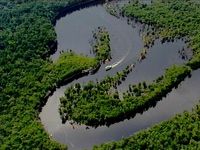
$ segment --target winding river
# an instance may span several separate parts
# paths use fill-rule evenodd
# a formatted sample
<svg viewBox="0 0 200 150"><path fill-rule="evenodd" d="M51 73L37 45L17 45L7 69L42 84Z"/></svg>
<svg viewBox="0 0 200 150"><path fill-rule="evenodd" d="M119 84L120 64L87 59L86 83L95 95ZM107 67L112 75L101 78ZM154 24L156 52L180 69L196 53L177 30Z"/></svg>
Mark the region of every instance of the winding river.
<svg viewBox="0 0 200 150"><path fill-rule="evenodd" d="M64 95L64 92L66 88L75 83L86 83L91 80L96 81L96 79L100 80L109 75L114 75L117 71L121 71L128 65L136 61L144 45L143 44L141 34L141 24L137 23L127 24L126 18L117 18L109 14L101 4L96 4L67 14L56 22L55 29L57 34L58 48L57 52L50 57L55 61L59 56L60 52L63 50L71 49L77 53L93 57L91 51L90 42L92 38L92 32L100 26L105 26L110 34L112 53L111 51L112 60L101 66L97 73L80 78L68 84L57 89L49 98L40 115L40 119L48 133L52 136L52 138L62 143L67 144L69 149L91 149L93 145L109 141L116 140L129 136L142 129L150 127L156 123L168 119L178 113L189 110L197 103L200 96L199 87L200 89L200 70L194 71L191 77L182 82L177 89L173 89L167 96L157 103L156 108L150 108L142 114L137 114L134 118L116 123L108 127L106 126L102 126L95 128L89 127L89 129L82 125L71 125L68 121L63 125L59 115L58 108L60 103L59 98ZM118 88L119 91L123 91L127 89L129 84L136 83L142 81L151 81L163 74L165 69L173 64L183 64L186 60L181 57L178 51L184 49L189 58L191 54L190 49L187 48L183 40L176 40L173 42L167 42L163 44L158 40L153 44L155 45L148 50L148 54L146 59L136 65L133 72L130 73L127 78ZM105 70L105 66L115 63L123 59L116 67L108 71Z"/></svg>

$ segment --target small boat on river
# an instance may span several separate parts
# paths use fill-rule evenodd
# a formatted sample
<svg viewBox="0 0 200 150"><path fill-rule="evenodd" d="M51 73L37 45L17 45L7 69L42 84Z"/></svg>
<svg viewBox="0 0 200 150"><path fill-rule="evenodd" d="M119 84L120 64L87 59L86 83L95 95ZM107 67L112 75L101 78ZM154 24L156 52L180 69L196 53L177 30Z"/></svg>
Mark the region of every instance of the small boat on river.
<svg viewBox="0 0 200 150"><path fill-rule="evenodd" d="M106 71L107 71L113 68L113 66L111 65L109 65L105 67Z"/></svg>

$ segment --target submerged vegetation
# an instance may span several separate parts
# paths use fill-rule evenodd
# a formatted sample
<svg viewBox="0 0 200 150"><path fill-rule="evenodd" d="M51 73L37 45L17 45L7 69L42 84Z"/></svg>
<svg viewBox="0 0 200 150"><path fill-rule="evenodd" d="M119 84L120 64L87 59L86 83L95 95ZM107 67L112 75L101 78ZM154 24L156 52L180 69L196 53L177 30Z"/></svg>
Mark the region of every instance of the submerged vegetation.
<svg viewBox="0 0 200 150"><path fill-rule="evenodd" d="M108 62L111 58L111 55L110 40L109 34L105 27L97 27L99 28L95 31L94 32L93 36L94 40L93 42L92 49L94 53L95 55L96 53L96 59L101 62L104 62L108 60Z"/></svg>
<svg viewBox="0 0 200 150"><path fill-rule="evenodd" d="M61 104L60 109L61 118L65 121L68 119L71 120L88 125L97 126L102 124L106 124L108 125L125 118L131 117L136 113L142 111L151 106L157 101L167 94L171 89L180 83L186 76L190 74L190 70L189 67L179 66L172 66L171 68L167 69L165 75L160 77L152 83L148 85L144 82L137 85L130 85L128 91L122 95L124 95L122 101L119 97L118 93L115 88L116 88L117 83L119 84L123 78L123 74L118 73L115 77L108 77L102 81L96 83L90 82L87 84L82 86L78 83L73 87L68 88L65 92L65 96L60 99Z"/></svg>
<svg viewBox="0 0 200 150"><path fill-rule="evenodd" d="M200 5L190 0L185 0L181 1L177 0L171 0L167 1L157 0L153 2L153 3L149 5L145 4L141 4L138 0L133 0L133 2L124 7L122 13L126 16L130 18L134 18L137 21L139 21L149 25L153 27L153 29L150 33L154 35L154 37L158 38L158 37L164 40L171 40L175 38L178 38L187 37L188 45L192 48L194 55L193 59L187 64L190 66L194 69L197 69L200 65L200 29L199 21L200 13Z"/></svg>
<svg viewBox="0 0 200 150"><path fill-rule="evenodd" d="M117 3L114 2L114 4L111 0L110 3L108 0L108 2L104 4L104 6L107 12L112 15L118 18L120 17L120 15L119 12L120 14L119 7L117 4Z"/></svg>
<svg viewBox="0 0 200 150"><path fill-rule="evenodd" d="M176 116L168 121L166 121L154 126L151 128L140 132L128 138L125 138L121 140L116 142L112 142L100 145L101 146L96 146L92 149L95 150L111 150L132 149L140 149L138 150L145 149L199 149L200 145L200 136L199 138L200 132L199 128L200 124L200 107L199 105L191 112L184 112L183 114L179 115Z"/></svg>

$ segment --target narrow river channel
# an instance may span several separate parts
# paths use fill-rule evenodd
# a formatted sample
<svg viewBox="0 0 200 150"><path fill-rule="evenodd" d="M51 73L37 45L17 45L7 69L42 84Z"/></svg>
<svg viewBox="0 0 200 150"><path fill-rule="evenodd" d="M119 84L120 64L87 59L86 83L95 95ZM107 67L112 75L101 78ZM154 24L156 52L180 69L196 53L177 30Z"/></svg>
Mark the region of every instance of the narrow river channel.
<svg viewBox="0 0 200 150"><path fill-rule="evenodd" d="M114 140L118 140L124 137L127 137L142 129L150 127L156 123L170 118L176 114L184 111L185 110L190 110L197 103L200 96L200 92L198 90L200 87L200 70L194 71L191 77L182 82L177 89L173 89L172 92L167 95L167 97L158 102L155 108L151 108L142 114L137 114L134 118L116 123L109 127L103 126L96 128L92 128L86 129L86 126L82 125L70 125L68 121L63 125L60 118L58 110L60 102L59 98L64 95L65 89L75 83L86 83L91 80L96 81L96 79L100 80L109 75L114 75L117 71L121 71L128 65L136 61L143 46L142 38L140 34L141 24L135 22L133 26L128 24L125 18L121 18L119 19L109 14L101 4L90 6L73 12L68 14L57 21L55 28L57 34L58 46L58 51L50 57L55 60L59 57L60 51L64 50L71 49L77 53L94 57L90 52L91 50L90 42L92 38L92 33L97 27L102 26L106 27L110 35L112 52L112 60L106 64L101 66L97 73L83 77L57 89L49 98L40 115L41 121L47 131L55 140L68 145L68 148L76 150L81 149L91 149L93 145ZM190 51L186 46L184 40L176 40L173 42L167 42L163 44L158 40L157 40L152 48L148 50L147 58L140 63L136 65L133 72L130 73L125 81L117 89L122 92L128 88L128 85L142 81L150 82L163 74L166 68L174 64L181 64L185 62L177 51L184 49ZM123 61L117 66L109 71L105 71L105 66L116 62L123 58L126 54L127 55Z"/></svg>

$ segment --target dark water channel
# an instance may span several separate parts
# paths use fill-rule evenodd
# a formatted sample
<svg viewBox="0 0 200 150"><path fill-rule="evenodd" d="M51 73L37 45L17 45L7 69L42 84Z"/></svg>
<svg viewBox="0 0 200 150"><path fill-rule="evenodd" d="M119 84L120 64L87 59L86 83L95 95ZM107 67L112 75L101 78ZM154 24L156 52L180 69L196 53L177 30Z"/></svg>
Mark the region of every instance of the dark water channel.
<svg viewBox="0 0 200 150"><path fill-rule="evenodd" d="M143 46L142 38L140 34L141 25L138 23L134 23L134 25L128 25L126 19L124 18L117 19L117 18L108 14L103 6L99 4L95 6L91 6L74 12L69 14L57 21L55 28L57 34L58 46L57 52L51 56L54 61L60 56L60 51L64 50L71 49L77 53L94 57L90 52L91 49L90 44L92 37L92 31L100 26L105 26L110 34L112 53L112 59L109 63L102 65L97 73L83 77L57 89L49 99L43 108L40 117L43 124L48 133L56 140L60 142L68 145L69 149L73 149L77 150L86 148L91 149L93 145L109 141L116 140L129 136L142 129L147 128L158 122L168 119L176 114L184 111L185 110L190 110L197 103L200 96L199 87L200 89L200 70L194 71L191 78L188 78L180 84L180 85L177 89L173 89L163 100L158 102L155 108L151 108L142 114L138 114L132 119L113 124L109 127L103 126L96 128L92 128L86 129L86 126L82 125L74 125L73 127L68 122L62 125L58 110L58 108L60 103L59 98L64 95L64 92L66 88L75 83L86 83L91 80L96 81L96 79L100 80L109 75L114 75L117 71L121 71L128 65L136 61ZM142 81L151 81L163 74L165 69L173 64L180 64L185 62L178 52L184 48L190 53L183 40L176 40L173 42L169 42L162 44L158 39L154 46L148 50L148 54L146 59L136 65L133 72L130 73L126 80L122 85L118 87L118 91L125 91L128 87L129 84L136 83ZM105 66L116 62L122 59L124 57L125 57L124 61L114 68L108 71L105 71Z"/></svg>

